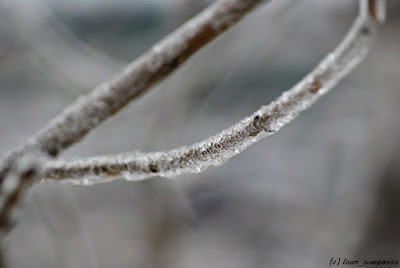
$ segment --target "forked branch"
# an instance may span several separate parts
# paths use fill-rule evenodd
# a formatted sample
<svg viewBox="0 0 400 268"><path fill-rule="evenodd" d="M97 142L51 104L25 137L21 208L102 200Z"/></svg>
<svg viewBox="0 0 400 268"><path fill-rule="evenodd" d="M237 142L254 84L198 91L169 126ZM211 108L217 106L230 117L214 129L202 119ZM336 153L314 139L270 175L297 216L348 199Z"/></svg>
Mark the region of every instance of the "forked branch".
<svg viewBox="0 0 400 268"><path fill-rule="evenodd" d="M153 86L179 67L191 56L222 33L233 26L258 5L268 0L220 0L186 23L155 45L146 53L131 63L118 75L94 89L91 93L82 97L47 124L44 128L18 147L7 153L0 165L0 183L2 182L16 160L27 152L38 151L43 154L55 157L63 150L82 139L88 132L113 115L135 98Z"/></svg>
<svg viewBox="0 0 400 268"><path fill-rule="evenodd" d="M131 180L137 180L155 176L175 176L187 172L199 172L211 165L219 165L257 141L276 132L283 126L290 122L301 112L307 109L321 97L333 88L365 58L377 33L378 24L384 20L385 14L385 0L359 0L360 8L358 17L346 36L336 49L322 60L315 69L290 90L284 93L272 103L260 109L230 128L201 142L188 147L182 147L168 151L147 153L135 152L98 157L70 160L51 160L46 163L45 178L57 180L62 180L66 179L70 182L87 185L98 182L107 181L114 178L123 176Z"/></svg>

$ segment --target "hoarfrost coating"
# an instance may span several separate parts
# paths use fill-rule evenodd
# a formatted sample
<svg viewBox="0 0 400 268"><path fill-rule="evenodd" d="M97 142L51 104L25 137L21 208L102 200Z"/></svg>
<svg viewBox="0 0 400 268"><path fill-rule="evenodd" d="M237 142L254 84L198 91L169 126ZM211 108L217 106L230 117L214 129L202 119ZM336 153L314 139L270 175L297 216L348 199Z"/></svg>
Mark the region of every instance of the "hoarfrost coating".
<svg viewBox="0 0 400 268"><path fill-rule="evenodd" d="M1 183L15 161L27 152L36 151L54 157L73 144L80 141L83 137L102 122L116 113L134 99L139 96L173 72L195 53L211 41L237 23L246 15L263 2L270 2L261 0L220 0L213 4L155 45L155 50L151 49L133 62L113 78L100 85L87 95L81 97L52 120L40 131L19 146L7 152L0 164L0 181ZM230 18L229 20L222 18Z"/></svg>
<svg viewBox="0 0 400 268"><path fill-rule="evenodd" d="M65 181L80 185L89 185L99 182L109 181L116 177L124 177L128 180L139 180L155 176L172 177L185 173L193 173L200 172L211 165L217 166L222 164L233 156L239 153L255 142L276 132L282 127L293 120L299 113L307 109L321 97L332 89L364 59L368 52L377 33L377 26L380 21L379 17L371 13L369 5L376 5L375 10L384 17L381 2L362 0L360 6L360 15L344 39L335 50L319 63L315 69L291 89L285 92L278 98L270 104L261 108L252 115L244 119L237 124L212 137L188 147L182 147L168 151L145 153L139 151L114 155L70 160L49 160L46 164L45 178Z"/></svg>

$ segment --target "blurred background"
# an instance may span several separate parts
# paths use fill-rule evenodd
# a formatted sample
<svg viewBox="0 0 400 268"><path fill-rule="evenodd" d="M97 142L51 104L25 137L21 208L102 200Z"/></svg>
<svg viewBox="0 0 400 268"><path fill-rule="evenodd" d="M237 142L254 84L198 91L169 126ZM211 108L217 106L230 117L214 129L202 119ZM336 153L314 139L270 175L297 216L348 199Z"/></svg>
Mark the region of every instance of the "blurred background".
<svg viewBox="0 0 400 268"><path fill-rule="evenodd" d="M219 167L210 167L204 173L183 175L173 180L156 178L140 182L129 182L122 180L86 187L47 182L33 187L29 192L19 222L4 242L9 267L60 267L64 268L142 267L328 267L331 258L345 258L359 260L400 259L400 181L400 104L400 1L390 0L387 22L367 59L334 90L278 133L259 142ZM169 149L199 141L228 127L274 99L297 82L337 45L357 14L357 1L339 0L276 0L259 8L231 30L199 52L175 73L89 134L83 141L67 150L61 157L88 156L134 150L148 151ZM78 97L109 78L156 42L213 1L197 0L26 0L22 1L0 0L0 152L4 153L37 131L49 120Z"/></svg>

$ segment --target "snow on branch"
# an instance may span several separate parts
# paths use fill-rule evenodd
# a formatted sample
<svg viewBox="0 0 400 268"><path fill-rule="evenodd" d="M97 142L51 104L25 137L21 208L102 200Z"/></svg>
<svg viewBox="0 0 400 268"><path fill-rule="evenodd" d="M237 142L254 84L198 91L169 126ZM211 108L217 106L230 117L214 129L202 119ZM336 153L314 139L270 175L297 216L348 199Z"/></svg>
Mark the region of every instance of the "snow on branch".
<svg viewBox="0 0 400 268"><path fill-rule="evenodd" d="M377 27L385 18L385 0L360 0L360 6L359 15L354 24L338 47L321 61L316 68L291 89L285 92L269 105L263 107L250 116L228 129L199 143L186 147L182 147L168 151L146 153L140 152L130 152L121 154L70 160L50 160L45 165L45 179L63 180L77 184L88 185L99 182L108 181L118 177L124 177L129 180L138 180L156 176L172 177L189 172L200 172L210 165L220 165L233 156L239 153L255 142L276 132L283 126L290 122L301 112L307 109L321 97L333 88L365 58L377 33Z"/></svg>
<svg viewBox="0 0 400 268"><path fill-rule="evenodd" d="M43 129L19 146L8 152L0 164L0 182L4 180L15 160L30 151L39 151L47 155L55 157L63 150L82 139L88 132L113 115L135 98L166 77L180 66L191 56L218 36L234 25L257 6L263 2L267 2L271 0L220 0L209 7L155 45L146 53L134 61L112 79L95 88L92 92L85 96L80 97L77 101L48 123Z"/></svg>

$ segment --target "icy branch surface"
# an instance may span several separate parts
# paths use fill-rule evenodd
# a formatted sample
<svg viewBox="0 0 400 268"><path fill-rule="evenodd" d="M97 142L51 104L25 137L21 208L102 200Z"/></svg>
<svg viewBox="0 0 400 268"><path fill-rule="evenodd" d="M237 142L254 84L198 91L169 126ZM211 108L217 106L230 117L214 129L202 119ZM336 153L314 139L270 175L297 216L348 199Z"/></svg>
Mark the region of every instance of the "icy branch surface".
<svg viewBox="0 0 400 268"><path fill-rule="evenodd" d="M99 86L87 95L79 98L75 103L68 107L58 116L51 121L40 131L18 147L7 153L0 165L0 182L3 181L15 161L27 152L36 151L55 157L63 150L82 139L88 132L113 115L135 98L163 79L180 66L191 56L208 43L234 25L254 8L266 0L220 0L186 23L155 45L146 53L131 63L119 74L112 79Z"/></svg>
<svg viewBox="0 0 400 268"><path fill-rule="evenodd" d="M210 165L220 165L233 156L239 153L255 142L276 132L282 127L290 122L301 112L308 108L335 86L365 58L377 33L377 26L384 18L385 0L360 0L360 10L359 15L354 24L338 47L321 61L316 68L291 89L285 92L269 105L263 107L250 116L228 129L203 141L187 147L182 147L168 151L147 153L139 152L130 152L116 155L70 160L51 160L46 163L45 177L49 179L62 180L80 185L90 185L94 183L108 181L117 177L123 177L130 181L139 180L155 176L173 177L185 173L201 172Z"/></svg>

